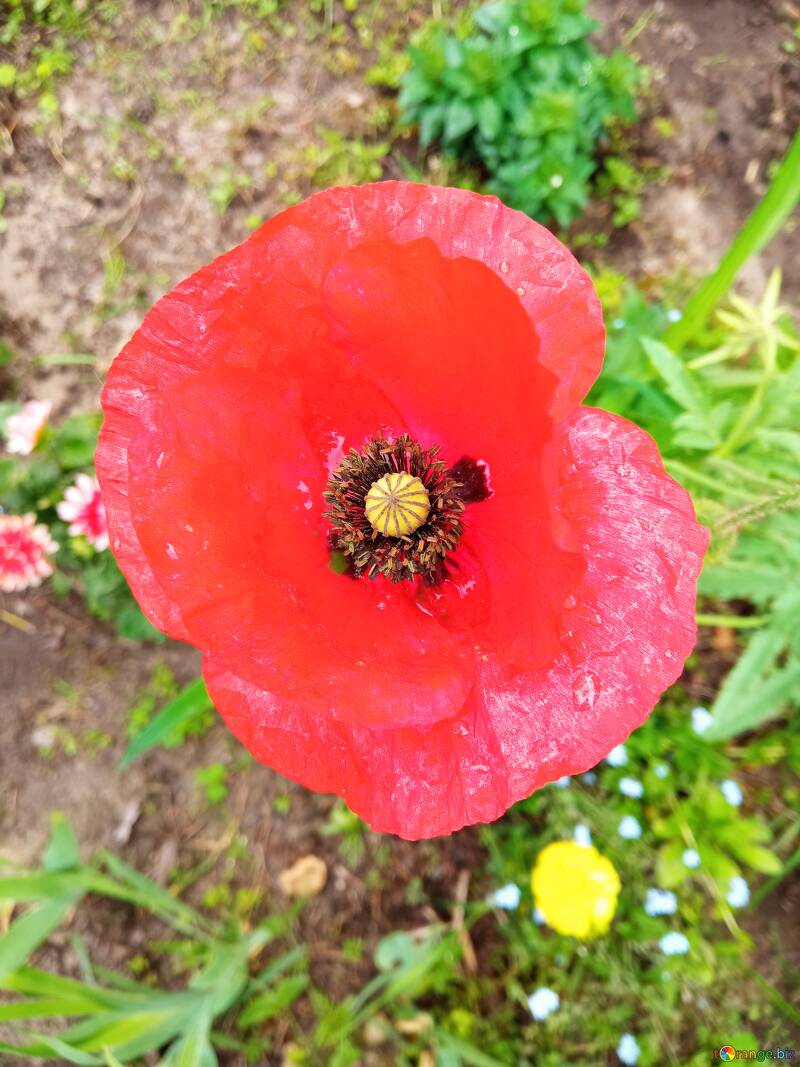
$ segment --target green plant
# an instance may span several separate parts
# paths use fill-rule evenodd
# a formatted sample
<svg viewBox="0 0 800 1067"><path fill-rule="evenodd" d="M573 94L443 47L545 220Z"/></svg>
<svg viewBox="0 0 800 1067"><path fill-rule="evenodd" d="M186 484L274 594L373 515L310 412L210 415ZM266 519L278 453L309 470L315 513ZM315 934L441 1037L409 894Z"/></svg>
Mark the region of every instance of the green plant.
<svg viewBox="0 0 800 1067"><path fill-rule="evenodd" d="M0 62L0 89L13 89L19 97L37 97L40 110L46 115L58 111L56 88L58 80L70 72L74 63L73 44L85 36L92 14L97 18L110 18L114 5L107 2L91 5L96 10L90 13L90 6L80 0L5 0L0 25L0 48L9 50L11 62Z"/></svg>
<svg viewBox="0 0 800 1067"><path fill-rule="evenodd" d="M332 806L327 819L321 830L322 836L339 837L339 848L344 858L353 865L357 865L364 854L368 829L366 825L341 799L337 799Z"/></svg>
<svg viewBox="0 0 800 1067"><path fill-rule="evenodd" d="M322 129L321 133L322 143L309 146L304 153L313 185L320 187L339 185L358 184L379 180L383 173L382 162L389 150L389 145L383 142L369 143L360 138L348 138L331 129Z"/></svg>
<svg viewBox="0 0 800 1067"><path fill-rule="evenodd" d="M141 735L145 733L144 743L150 747L156 741L147 742L147 737L159 736L158 743L165 748L179 747L191 738L202 737L215 722L215 714L207 697L189 701L186 711L165 728L157 723L153 726L158 706L166 700L168 705L158 714L162 716L179 697L179 690L173 673L165 664L159 663L155 667L151 681L138 695L128 714L128 736L131 743L129 751L142 744ZM124 760L135 758L126 754ZM191 683L196 689L198 683Z"/></svg>
<svg viewBox="0 0 800 1067"><path fill-rule="evenodd" d="M608 201L613 209L611 218L612 224L616 227L626 226L640 217L642 204L641 197L648 183L664 177L664 168L640 169L629 159L619 155L609 155L603 160L603 164L593 183L593 192L600 198Z"/></svg>
<svg viewBox="0 0 800 1067"><path fill-rule="evenodd" d="M224 215L231 204L242 191L250 188L253 183L252 179L249 175L236 173L229 164L216 174L209 185L208 194L209 199L220 215Z"/></svg>
<svg viewBox="0 0 800 1067"><path fill-rule="evenodd" d="M436 22L426 26L409 51L413 67L403 76L399 103L405 122L418 124L423 147L440 140L444 150L468 163L480 163L489 175L489 189L512 206L544 221L554 219L564 227L579 213L587 200L590 180L596 168L595 154L606 125L612 118L631 120L635 117L634 92L642 79L642 71L620 50L607 56L596 51L587 39L597 24L585 14L585 0L503 0L486 4L475 11L473 24L459 33L449 33Z"/></svg>
<svg viewBox="0 0 800 1067"><path fill-rule="evenodd" d="M155 746L172 747L183 742L187 737L200 735L208 729L214 717L213 706L202 679L196 679L189 683L179 692L153 717L156 700L162 698L160 693L151 701L148 696L146 707L147 720L131 734L131 740L123 755L120 765L124 770L135 759Z"/></svg>
<svg viewBox="0 0 800 1067"><path fill-rule="evenodd" d="M0 989L10 995L0 1007L0 1021L20 1037L0 1042L0 1052L87 1066L132 1063L152 1052L163 1051L162 1067L209 1067L217 1062L214 1046L261 1055L265 1044L251 1029L278 1010L285 1011L307 986L305 950L292 948L264 963L257 962L266 948L287 934L292 918L270 917L251 930L224 924L192 908L109 852L101 852L92 863L82 863L73 832L62 816L56 816L40 870L0 873L0 903L13 910L21 904L30 904L0 935ZM186 961L190 978L183 989L165 989L90 963L84 949L81 954L89 974L85 980L69 978L30 964L30 957L71 914L89 893L138 909L183 936L168 946L174 958ZM249 1033L246 1040L218 1031L217 1021L233 1008L239 1009L238 1029ZM37 1018L49 1021L45 1031L32 1030ZM134 972L147 968L146 960L131 961Z"/></svg>
<svg viewBox="0 0 800 1067"><path fill-rule="evenodd" d="M195 773L195 782L203 790L206 802L210 806L220 805L228 797L228 768L223 764L218 763L197 769Z"/></svg>
<svg viewBox="0 0 800 1067"><path fill-rule="evenodd" d="M358 1034L371 1023L377 1031L377 1043L394 1043L394 1064L417 1064L423 1049L434 1047L438 1054L437 1062L457 1067L503 1067L502 1063L451 1033L447 1027L438 1025L428 1016L421 1017L414 1003L431 994L446 995L458 981L457 965L461 951L457 935L436 924L414 936L401 930L388 934L377 945L373 958L378 974L356 993L335 1003L314 988L310 992L317 1019L316 1026L302 1043L303 1063L347 1067L360 1060Z"/></svg>

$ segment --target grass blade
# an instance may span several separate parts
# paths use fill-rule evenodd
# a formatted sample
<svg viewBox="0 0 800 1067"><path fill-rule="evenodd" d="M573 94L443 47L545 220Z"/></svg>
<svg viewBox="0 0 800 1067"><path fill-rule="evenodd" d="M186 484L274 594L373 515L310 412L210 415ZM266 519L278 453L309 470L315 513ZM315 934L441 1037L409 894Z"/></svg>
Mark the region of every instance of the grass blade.
<svg viewBox="0 0 800 1067"><path fill-rule="evenodd" d="M159 745L175 728L203 711L214 708L202 679L197 679L190 683L131 741L124 754L120 763L120 768L124 769L145 752Z"/></svg>
<svg viewBox="0 0 800 1067"><path fill-rule="evenodd" d="M33 1042L23 1046L15 1046L0 1041L0 1052L7 1052L13 1055L22 1056L38 1059L47 1058L54 1059L58 1058L58 1062L78 1065L78 1067L102 1067L102 1061L98 1057L74 1048L66 1042L52 1035L32 1034Z"/></svg>
<svg viewBox="0 0 800 1067"><path fill-rule="evenodd" d="M61 923L68 912L80 897L79 893L61 899L48 901L17 919L0 939L0 980L26 962L29 957Z"/></svg>
<svg viewBox="0 0 800 1067"><path fill-rule="evenodd" d="M92 880L91 887L94 891L129 901L157 915L170 925L184 933L197 937L206 936L209 931L209 924L200 913L146 876L137 871L112 853L103 851L98 858L118 882L100 876Z"/></svg>
<svg viewBox="0 0 800 1067"><path fill-rule="evenodd" d="M20 902L39 900L58 900L74 894L81 894L88 891L91 874L85 870L71 872L44 872L0 877L0 900Z"/></svg>

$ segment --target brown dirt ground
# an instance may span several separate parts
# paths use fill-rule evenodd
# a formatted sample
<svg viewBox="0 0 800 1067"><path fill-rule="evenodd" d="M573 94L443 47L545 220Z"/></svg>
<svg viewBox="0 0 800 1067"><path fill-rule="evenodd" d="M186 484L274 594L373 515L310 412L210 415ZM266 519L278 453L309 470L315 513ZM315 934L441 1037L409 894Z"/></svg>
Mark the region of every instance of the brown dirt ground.
<svg viewBox="0 0 800 1067"><path fill-rule="evenodd" d="M121 37L105 32L78 45L76 69L60 86L61 119L47 130L37 130L34 113L5 101L1 114L9 133L0 143L0 171L7 198L0 270L0 332L18 355L14 370L17 394L53 399L57 416L94 407L101 375L151 303L187 274L244 237L249 213L268 216L283 207L288 193L312 191L315 176L304 153L325 126L353 135L371 135L370 114L382 95L362 82L375 53L336 5L337 42L309 33L305 4L286 4L298 32L289 37L267 30L254 42L232 11L210 32L186 34L178 16L185 6L129 0L130 16ZM388 846L391 886L371 887L341 862L332 839L319 835L331 803L255 765L232 777L230 801L219 815L205 811L193 781L195 768L228 758L237 748L221 727L173 752L155 751L121 775L116 766L125 742L126 712L161 660L184 682L197 674L195 651L178 645L156 648L127 645L86 615L77 599L56 602L45 592L0 598L0 605L33 623L30 635L0 623L0 849L23 862L34 860L43 845L52 808L66 811L86 852L107 845L163 882L173 866L189 867L223 851L237 832L246 838L252 884L267 885L267 904L280 902L275 875L306 851L323 855L331 868L329 888L309 906L302 921L318 983L337 995L360 976L337 963L342 937L362 936L371 944L382 931L430 922L430 904L407 904L405 890L419 876L444 917L460 870L468 869L479 884L482 856L475 832L464 831L443 842L420 846L371 837L367 850ZM672 168L671 180L646 190L643 218L610 242L603 259L641 279L709 269L764 190L769 161L779 158L798 119L800 68L780 48L800 10L786 0L596 0L608 42L628 40L656 75L647 112L671 117L675 136L661 138L647 120L641 125L641 156ZM789 229L747 268L746 284L757 292L774 263L784 267L788 293L800 289L796 231ZM80 737L93 728L111 735L112 745L96 753L43 758L34 743L36 730L56 725ZM377 28L394 23L401 38L428 16L427 4L377 5ZM229 166L251 179L221 215L208 198ZM109 919L97 941L109 963L129 950L129 930ZM36 357L68 350L93 354L93 367L42 367ZM766 926L782 921L784 896L798 903L796 882L765 913ZM291 796L291 816L274 813L276 795ZM602 212L589 212L588 225L603 228ZM384 174L400 177L399 163L390 158Z"/></svg>

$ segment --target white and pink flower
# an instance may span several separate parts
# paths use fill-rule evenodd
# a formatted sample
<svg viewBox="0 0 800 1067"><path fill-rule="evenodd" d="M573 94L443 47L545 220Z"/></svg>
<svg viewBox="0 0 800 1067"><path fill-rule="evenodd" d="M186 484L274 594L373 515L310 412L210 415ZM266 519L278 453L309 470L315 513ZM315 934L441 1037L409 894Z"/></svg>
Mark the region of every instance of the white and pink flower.
<svg viewBox="0 0 800 1067"><path fill-rule="evenodd" d="M69 524L68 532L72 536L84 536L95 550L99 552L109 548L109 541L105 509L103 504L97 479L81 472L77 477L74 484L66 489L64 499L57 505L57 512L60 518Z"/></svg>
<svg viewBox="0 0 800 1067"><path fill-rule="evenodd" d="M44 524L36 525L36 517L33 513L22 516L0 514L0 592L17 592L39 585L43 579L51 575L54 569L47 558L59 548Z"/></svg>
<svg viewBox="0 0 800 1067"><path fill-rule="evenodd" d="M6 450L11 453L26 455L30 454L36 447L40 440L52 408L51 402L31 400L25 403L20 411L8 417L5 427L6 443Z"/></svg>

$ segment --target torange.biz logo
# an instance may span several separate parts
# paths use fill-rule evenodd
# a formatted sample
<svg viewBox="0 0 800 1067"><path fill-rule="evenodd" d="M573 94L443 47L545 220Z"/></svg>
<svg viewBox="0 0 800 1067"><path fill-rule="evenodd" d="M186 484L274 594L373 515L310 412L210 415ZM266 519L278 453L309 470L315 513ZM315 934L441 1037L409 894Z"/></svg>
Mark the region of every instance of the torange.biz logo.
<svg viewBox="0 0 800 1067"><path fill-rule="evenodd" d="M736 1060L754 1060L759 1062L776 1061L795 1061L797 1057L797 1049L779 1046L774 1048L764 1049L737 1049L729 1044L713 1050L713 1059L725 1062Z"/></svg>

